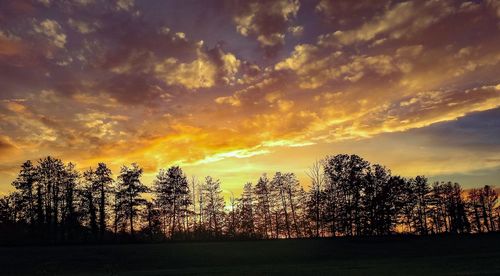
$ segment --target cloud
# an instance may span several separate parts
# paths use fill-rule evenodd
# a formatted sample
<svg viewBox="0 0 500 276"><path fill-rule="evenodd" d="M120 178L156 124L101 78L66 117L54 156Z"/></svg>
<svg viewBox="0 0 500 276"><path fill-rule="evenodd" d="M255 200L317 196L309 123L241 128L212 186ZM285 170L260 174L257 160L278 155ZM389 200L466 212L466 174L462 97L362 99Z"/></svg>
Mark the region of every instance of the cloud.
<svg viewBox="0 0 500 276"><path fill-rule="evenodd" d="M92 24L88 23L84 21L75 20L71 18L69 19L68 20L68 24L74 29L79 32L83 34L88 34L94 32L96 29L96 23Z"/></svg>
<svg viewBox="0 0 500 276"><path fill-rule="evenodd" d="M365 23L359 27L354 29L344 31L338 30L330 34L319 36L319 44L332 46L337 44L348 45L358 42L370 41L384 34L390 38L397 39L403 36L408 36L435 23L443 17L448 15L454 11L453 7L447 4L447 1L431 1L413 2L410 1L398 3L390 7L380 16L375 16L372 20Z"/></svg>
<svg viewBox="0 0 500 276"><path fill-rule="evenodd" d="M348 0L339 0L335 1L327 0L320 0L315 7L315 11L319 13L328 24L332 24L344 26L351 25L360 25L369 18L372 17L380 11L385 9L390 5L391 1L383 1L359 0L355 2Z"/></svg>
<svg viewBox="0 0 500 276"><path fill-rule="evenodd" d="M190 40L184 32L167 27L163 24L151 23L144 15L118 12L111 6L95 3L95 5L85 5L85 13L73 13L72 7L63 8L59 6L54 7L54 19L33 19L35 38L29 30L17 28L15 34L19 41L30 40L29 46L34 41L40 45L28 51L19 52L18 42L10 38L15 36L7 31L0 39L0 50L6 55L17 55L15 60L11 59L1 65L8 74L3 77L12 81L0 84L7 95L19 90L22 85L54 91L59 94L71 97L75 94L93 94L98 95L107 94L117 100L127 104L143 104L163 101L162 97L167 94L183 93L188 89L204 89L213 87L218 84L235 84L238 80L238 72L242 62L232 53L217 46L211 49L202 45L202 42ZM64 31L64 27L71 28L71 46L67 47L68 36ZM100 16L104 9L107 15ZM63 70L59 67L71 67Z"/></svg>
<svg viewBox="0 0 500 276"><path fill-rule="evenodd" d="M275 70L289 70L294 72L299 78L300 87L306 89L314 89L320 87L333 80L341 80L351 82L357 82L366 75L370 73L374 73L380 76L384 76L403 71L408 74L412 66L410 60L415 58L421 50L419 46L409 46L405 48L398 49L395 57L383 54L371 56L363 55L353 55L349 57L341 51L325 51L317 46L305 44L301 44L296 46L290 57L286 58L275 65Z"/></svg>
<svg viewBox="0 0 500 276"><path fill-rule="evenodd" d="M222 62L222 68L224 75L222 78L223 79L225 83L230 84L234 83L236 76L241 65L241 61L237 59L235 55L231 53L222 53L220 57L220 58Z"/></svg>
<svg viewBox="0 0 500 276"><path fill-rule="evenodd" d="M87 130L89 134L100 139L106 139L111 141L120 137L120 134L117 128L118 123L121 122L128 121L129 117L122 115L114 115L103 112L94 111L96 112L84 113L79 113L75 115L75 121L81 124Z"/></svg>
<svg viewBox="0 0 500 276"><path fill-rule="evenodd" d="M35 22L34 29L35 32L38 33L45 35L55 46L63 49L66 43L66 35L63 31L61 26L57 21L50 19L46 19L40 22Z"/></svg>
<svg viewBox="0 0 500 276"><path fill-rule="evenodd" d="M133 9L135 0L117 0L116 3L116 9L118 10L129 11L132 7Z"/></svg>
<svg viewBox="0 0 500 276"><path fill-rule="evenodd" d="M215 67L204 53L200 53L194 61L187 63L179 63L177 59L173 58L169 58L163 61L162 63L155 66L155 73L159 75L168 85L181 85L188 89L192 89L205 88L214 86L217 68Z"/></svg>
<svg viewBox="0 0 500 276"><path fill-rule="evenodd" d="M234 106L241 106L244 102L245 107L252 106L254 109L257 102L261 101L268 102L265 98L267 91L279 91L284 88L283 86L285 80L280 77L274 76L268 76L253 84L246 87L246 88L235 91L232 95L228 96L218 97L215 100L216 103L221 104L228 104Z"/></svg>
<svg viewBox="0 0 500 276"><path fill-rule="evenodd" d="M292 34L294 37L298 37L302 36L302 35L304 31L304 27L302 26L292 26L288 28L288 32Z"/></svg>
<svg viewBox="0 0 500 276"><path fill-rule="evenodd" d="M385 108L381 108L378 112L374 113L370 119L373 125L372 131L376 133L380 132L395 131L401 131L414 128L421 128L438 122L449 121L463 116L472 112L488 110L498 107L500 103L500 91L493 86L485 86L463 91L458 90L442 91L430 91L418 93L410 98L402 100L399 104L394 104ZM380 122L378 126L373 122Z"/></svg>
<svg viewBox="0 0 500 276"><path fill-rule="evenodd" d="M472 151L480 151L487 155L497 156L500 148L500 142L496 138L500 133L500 124L497 119L500 114L500 109L496 108L487 111L471 113L467 116L460 117L456 120L435 124L427 128L416 129L413 133L417 135L424 135L429 137L428 141L433 141L434 146L445 147L451 149L457 148L466 149ZM489 157L484 160L491 163L500 163L500 158Z"/></svg>
<svg viewBox="0 0 500 276"><path fill-rule="evenodd" d="M266 52L268 56L272 56L285 44L285 36L288 29L288 26L295 17L300 7L299 0L279 0L277 1L246 1L238 10L233 19L236 25L236 29L242 36L252 36L256 38L260 45Z"/></svg>
<svg viewBox="0 0 500 276"><path fill-rule="evenodd" d="M239 97L233 96L222 96L224 97L219 97L215 99L215 102L218 104L228 104L232 106L241 106L241 100L237 98Z"/></svg>
<svg viewBox="0 0 500 276"><path fill-rule="evenodd" d="M73 0L73 2L79 5L84 6L91 5L89 4L94 4L95 2L95 0Z"/></svg>
<svg viewBox="0 0 500 276"><path fill-rule="evenodd" d="M200 47L204 44L200 42L196 57L193 61L184 63L180 62L175 58L166 58L163 62L155 64L154 72L169 85L180 85L188 89L210 88L222 81L225 84L233 84L236 80L236 76L241 65L241 61L237 59L235 55L231 53L226 53L218 46L212 50L206 51Z"/></svg>

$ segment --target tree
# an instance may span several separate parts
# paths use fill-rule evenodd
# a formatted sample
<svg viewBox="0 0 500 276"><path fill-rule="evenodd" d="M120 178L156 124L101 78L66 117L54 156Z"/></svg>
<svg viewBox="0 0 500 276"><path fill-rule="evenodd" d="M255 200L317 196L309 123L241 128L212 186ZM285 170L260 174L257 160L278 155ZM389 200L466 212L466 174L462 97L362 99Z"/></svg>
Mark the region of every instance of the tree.
<svg viewBox="0 0 500 276"><path fill-rule="evenodd" d="M259 179L257 183L254 188L255 212L255 225L256 229L260 236L268 238L272 235L272 228L270 206L270 200L271 194L269 181L266 175L264 173Z"/></svg>
<svg viewBox="0 0 500 276"><path fill-rule="evenodd" d="M206 208L205 205L204 195L205 187L204 188L205 184L204 182L200 182L198 186L198 195L197 199L198 203L198 216L199 214L198 221L198 225L199 229L197 230L205 230L205 219L204 212Z"/></svg>
<svg viewBox="0 0 500 276"><path fill-rule="evenodd" d="M56 239L58 235L58 228L60 221L61 204L63 196L64 188L65 167L63 162L59 159L49 157L39 160L39 164L37 167L37 177L38 181L37 194L37 203L38 207L37 214L44 217L43 222L40 218L40 223L46 226L46 232L52 239Z"/></svg>
<svg viewBox="0 0 500 276"><path fill-rule="evenodd" d="M330 184L331 189L329 199L329 205L335 205L336 220L340 222L338 231L343 234L348 235L359 235L363 232L361 223L364 210L361 204L361 198L366 185L366 177L369 167L369 163L356 155L340 154L332 157L327 157L324 168L326 177Z"/></svg>
<svg viewBox="0 0 500 276"><path fill-rule="evenodd" d="M277 172L270 183L273 193L272 192L273 197L277 200L278 206L275 205L276 209L276 226L283 225L287 238L293 237L300 237L301 235L300 225L298 221L298 211L299 213L298 201L300 189L300 186L298 181L293 173L283 173ZM284 219L284 223L280 223L278 218L282 215Z"/></svg>
<svg viewBox="0 0 500 276"><path fill-rule="evenodd" d="M92 235L96 238L98 234L97 211L97 201L95 196L97 188L96 182L97 183L95 171L91 167L83 173L84 177L85 183L80 190L81 202L81 209L82 217L86 223L90 228Z"/></svg>
<svg viewBox="0 0 500 276"><path fill-rule="evenodd" d="M395 177L400 182L401 195L400 199L402 204L401 209L401 213L398 222L401 228L401 232L412 234L416 232L415 222L415 212L417 201L417 197L414 191L415 187L413 184L415 182L411 179L406 179L396 176Z"/></svg>
<svg viewBox="0 0 500 276"><path fill-rule="evenodd" d="M497 203L498 199L498 193L488 185L487 185L482 188L480 195L480 202L482 211L483 223L488 231L494 231L496 230L494 218L494 207Z"/></svg>
<svg viewBox="0 0 500 276"><path fill-rule="evenodd" d="M406 200L407 198L405 193L410 190L407 189L408 181L399 176L390 176L386 182L383 182L383 184L378 195L377 201L378 211L375 215L377 222L374 234L379 235L388 235L394 233L399 222L400 217L404 214L404 209L407 203Z"/></svg>
<svg viewBox="0 0 500 276"><path fill-rule="evenodd" d="M106 208L108 204L108 195L110 191L113 182L112 173L110 169L103 163L99 163L94 173L95 175L95 179L94 187L98 192L98 199L99 205L98 203L99 215L99 225L100 239L102 240L104 236L106 229L106 220L107 222L106 213Z"/></svg>
<svg viewBox="0 0 500 276"><path fill-rule="evenodd" d="M449 200L448 204L448 211L451 218L451 233L470 233L470 224L466 212L465 203L462 196L463 191L459 184L455 183L451 186L451 182L447 182L446 188L448 195Z"/></svg>
<svg viewBox="0 0 500 276"><path fill-rule="evenodd" d="M272 197L276 198L279 203L275 205L278 208L275 208L276 220L276 228L279 229L280 222L279 217L283 216L284 220L284 224L286 232L286 237L290 239L292 235L291 230L289 214L289 209L288 211L289 205L287 199L287 190L286 192L287 185L286 180L286 176L279 172L277 172L274 176L270 184L274 192ZM277 231L277 236L278 235L278 229Z"/></svg>
<svg viewBox="0 0 500 276"><path fill-rule="evenodd" d="M254 237L254 222L253 199L253 188L251 183L246 183L244 186L242 195L239 201L241 205L240 210L239 218L241 231L245 237Z"/></svg>
<svg viewBox="0 0 500 276"><path fill-rule="evenodd" d="M302 233L299 221L299 214L301 211L302 206L299 204L302 194L301 195L302 190L299 182L294 173L287 173L283 176L285 176L285 186L287 197L291 211L294 233L295 237L301 237Z"/></svg>
<svg viewBox="0 0 500 276"><path fill-rule="evenodd" d="M154 202L146 201L144 210L142 214L143 221L145 222L144 225L143 230L146 234L150 240L154 240L156 236L157 237L162 234L162 230L161 213L158 207Z"/></svg>
<svg viewBox="0 0 500 276"><path fill-rule="evenodd" d="M140 181L143 171L137 164L133 163L131 167L123 166L120 171L118 178L118 188L116 196L117 196L120 203L120 207L123 208L124 216L125 220L128 220L130 233L133 238L134 236L134 223L140 207L146 203L146 200L142 198L142 194L148 192L148 188Z"/></svg>
<svg viewBox="0 0 500 276"><path fill-rule="evenodd" d="M21 201L20 200L21 206L19 206L21 213L21 218L23 222L31 225L34 224L37 219L37 214L35 210L37 209L36 201L35 200L36 196L34 191L37 179L37 172L35 166L33 166L32 162L28 160L22 164L21 169L16 179L12 184L19 194ZM38 215L43 216L39 214Z"/></svg>
<svg viewBox="0 0 500 276"><path fill-rule="evenodd" d="M453 233L463 233L470 232L470 224L467 216L465 203L462 197L462 190L459 184L457 183L452 184L451 182L443 183L435 182L432 187L431 204L431 211L435 232L440 233L444 232Z"/></svg>
<svg viewBox="0 0 500 276"><path fill-rule="evenodd" d="M12 201L13 197L12 195L8 195L0 198L0 225L5 225L13 223L15 223L15 219L13 215L14 213L14 209Z"/></svg>
<svg viewBox="0 0 500 276"><path fill-rule="evenodd" d="M415 194L416 198L416 214L417 228L419 233L425 235L423 234L428 234L428 227L427 223L428 217L427 213L428 213L429 194L431 190L426 177L421 176L417 176L412 182L413 186L413 190Z"/></svg>
<svg viewBox="0 0 500 276"><path fill-rule="evenodd" d="M239 212L238 199L235 197L233 192L232 191L229 200L229 204L230 209L226 219L227 223L227 235L232 238L236 237L237 227L237 221L239 221L239 218L237 218L237 213Z"/></svg>
<svg viewBox="0 0 500 276"><path fill-rule="evenodd" d="M362 192L361 200L362 216L361 232L367 235L375 235L390 234L392 227L392 212L394 208L394 200L390 195L396 191L393 188L391 180L391 172L383 166L376 164L369 168L366 175L365 186Z"/></svg>
<svg viewBox="0 0 500 276"><path fill-rule="evenodd" d="M308 217L310 219L315 223L315 236L318 237L320 236L320 232L322 228L322 223L325 216L324 212L325 210L324 201L325 203L325 194L324 190L325 180L321 161L316 161L312 166L307 173L311 181L311 186L309 191L307 203Z"/></svg>
<svg viewBox="0 0 500 276"><path fill-rule="evenodd" d="M66 167L64 179L64 187L63 202L64 206L62 219L63 217L62 227L63 225L63 238L67 234L69 239L71 240L76 229L78 225L78 216L75 205L77 190L77 182L80 175L76 170L74 163L69 163Z"/></svg>
<svg viewBox="0 0 500 276"><path fill-rule="evenodd" d="M203 211L208 222L208 230L211 232L212 236L219 237L222 232L222 223L224 215L224 205L225 207L224 199L222 195L222 191L220 187L220 181L212 179L209 175L205 179L205 183L203 187L203 197L205 201Z"/></svg>
<svg viewBox="0 0 500 276"><path fill-rule="evenodd" d="M113 214L113 230L115 238L116 239L119 232L125 232L126 226L125 220L124 203L124 199L121 193L120 192L120 187L116 184L115 184L112 190L113 200L112 204Z"/></svg>
<svg viewBox="0 0 500 276"><path fill-rule="evenodd" d="M172 238L175 236L175 231L181 226L183 221L187 217L191 203L189 185L185 176L180 167L175 166L165 170L161 170L157 176L155 181L153 190L155 194L157 203L161 208L164 222L164 233L166 236L166 220L168 216L170 219L170 234Z"/></svg>
<svg viewBox="0 0 500 276"><path fill-rule="evenodd" d="M40 159L36 168L29 160L23 163L20 171L16 179L12 184L16 190L13 194L12 201L15 207L16 222L27 225L36 235L40 235L52 240L65 239L72 235L78 224L78 216L75 205L76 195L76 187L79 176L74 164L70 163L66 166L60 159L56 159L49 156L43 159Z"/></svg>
<svg viewBox="0 0 500 276"><path fill-rule="evenodd" d="M475 227L475 232L481 233L484 231L482 221L481 222L482 207L481 203L482 189L471 189L468 194L467 196L469 209L469 212L472 216L472 226Z"/></svg>

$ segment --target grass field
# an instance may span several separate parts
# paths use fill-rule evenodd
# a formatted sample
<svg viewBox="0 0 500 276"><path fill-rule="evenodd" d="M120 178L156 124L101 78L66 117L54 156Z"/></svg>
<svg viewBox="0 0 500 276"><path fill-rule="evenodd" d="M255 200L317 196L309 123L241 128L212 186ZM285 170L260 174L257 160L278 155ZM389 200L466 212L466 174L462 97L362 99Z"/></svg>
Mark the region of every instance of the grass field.
<svg viewBox="0 0 500 276"><path fill-rule="evenodd" d="M500 275L500 234L489 235L421 237L359 238L316 239L312 240L290 240L176 243L111 245L32 247L0 247L0 275L120 275L223 274L251 275L260 274L325 275L333 274L342 275L473 275L481 274Z"/></svg>

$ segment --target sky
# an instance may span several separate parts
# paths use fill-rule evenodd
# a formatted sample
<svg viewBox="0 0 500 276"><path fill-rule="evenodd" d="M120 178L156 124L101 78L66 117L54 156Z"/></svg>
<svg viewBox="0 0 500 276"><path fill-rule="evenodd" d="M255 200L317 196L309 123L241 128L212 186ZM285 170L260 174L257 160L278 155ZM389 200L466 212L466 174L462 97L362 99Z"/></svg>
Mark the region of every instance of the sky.
<svg viewBox="0 0 500 276"><path fill-rule="evenodd" d="M395 174L406 176L425 175L433 181L457 181L465 187L500 184L500 0L471 1L423 0L408 1L290 0L206 0L165 1L101 0L35 1L0 1L0 194L8 192L22 162L50 155L76 163L80 171L104 161L117 173L121 166L136 162L145 169L144 182L149 185L159 169L179 164L189 176L202 180L207 174L220 179L225 192L239 193L244 183L255 182L262 173L295 172L305 187L309 185L306 173L312 163L326 156L342 153L357 154L371 162L385 165Z"/></svg>

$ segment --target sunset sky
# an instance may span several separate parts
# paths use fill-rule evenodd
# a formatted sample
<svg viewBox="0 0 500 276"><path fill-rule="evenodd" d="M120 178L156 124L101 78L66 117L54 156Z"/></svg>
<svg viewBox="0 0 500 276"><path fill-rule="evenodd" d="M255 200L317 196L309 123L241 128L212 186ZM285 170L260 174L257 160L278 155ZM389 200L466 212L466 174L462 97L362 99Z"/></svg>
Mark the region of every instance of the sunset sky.
<svg viewBox="0 0 500 276"><path fill-rule="evenodd" d="M315 160L338 153L355 153L374 163L379 163L404 176L426 175L432 180L458 181L466 188L488 184L500 186L500 0L473 1L417 0L413 1L317 0L238 1L210 0L190 1L76 0L60 1L50 0L28 1L0 1L0 195L8 192L22 162L52 155L77 164L80 171L104 161L117 173L121 165L136 162L145 169L144 182L149 185L158 169L180 164L188 176L220 178L225 191L239 193L245 182L255 182L260 174L284 171L296 173L304 186L309 185L305 172Z"/></svg>

